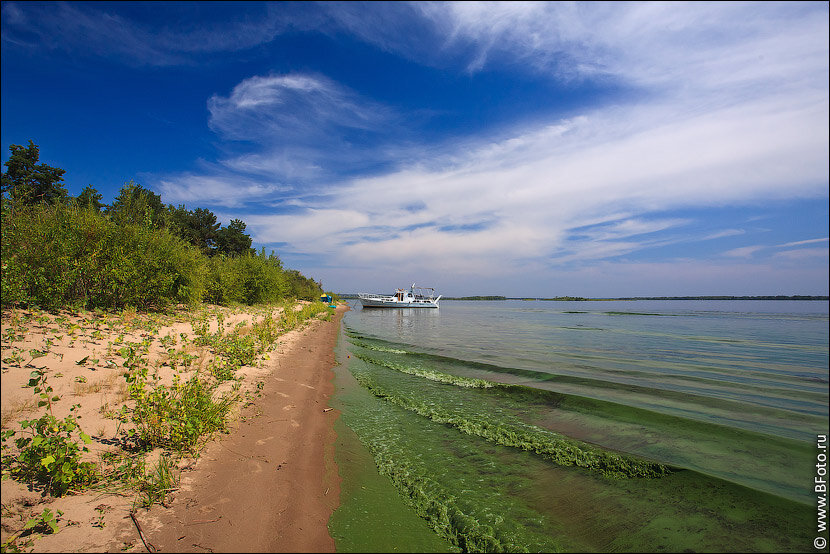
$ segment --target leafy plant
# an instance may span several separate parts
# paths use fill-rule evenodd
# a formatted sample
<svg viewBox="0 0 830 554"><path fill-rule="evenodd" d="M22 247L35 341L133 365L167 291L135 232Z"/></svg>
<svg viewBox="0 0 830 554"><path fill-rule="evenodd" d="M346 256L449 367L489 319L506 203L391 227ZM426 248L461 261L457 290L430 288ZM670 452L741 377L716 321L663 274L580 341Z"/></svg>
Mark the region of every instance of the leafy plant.
<svg viewBox="0 0 830 554"><path fill-rule="evenodd" d="M55 496L61 496L72 488L88 486L98 480L94 464L81 461L82 453L89 451L85 445L91 443L90 437L82 431L73 412L81 406L77 404L70 408L70 414L62 419L53 416L52 404L60 399L52 395L53 389L48 383L45 371L37 370L31 373L28 386L33 387L34 393L39 399L38 406L47 408L47 412L37 419L19 421L25 436L17 437L14 442L18 452L15 456L11 454L7 442L18 433L14 430L7 430L2 433L3 455L2 468L14 477L44 485L47 491ZM77 440L84 444L80 446Z"/></svg>
<svg viewBox="0 0 830 554"><path fill-rule="evenodd" d="M24 526L24 530L29 530L41 532L47 534L53 534L58 532L59 528L57 524L57 518L64 514L61 510L57 510L57 513L53 513L49 508L45 508L39 516L29 519Z"/></svg>
<svg viewBox="0 0 830 554"><path fill-rule="evenodd" d="M167 448L178 451L196 452L208 435L216 431L224 430L226 426L226 417L234 398L224 397L218 401L214 401L210 391L196 375L183 383L177 375L171 387L157 383L157 376L153 376L153 382L148 383L147 367L138 367L127 374L130 396L136 403L129 418L136 427L133 431L143 443L149 446Z"/></svg>
<svg viewBox="0 0 830 554"><path fill-rule="evenodd" d="M43 534L53 534L59 531L57 523L58 518L64 513L59 509L55 514L49 508L45 508L38 516L28 519L21 531L12 535L4 542L0 546L0 552L26 552L32 546L33 540L32 534L37 532Z"/></svg>

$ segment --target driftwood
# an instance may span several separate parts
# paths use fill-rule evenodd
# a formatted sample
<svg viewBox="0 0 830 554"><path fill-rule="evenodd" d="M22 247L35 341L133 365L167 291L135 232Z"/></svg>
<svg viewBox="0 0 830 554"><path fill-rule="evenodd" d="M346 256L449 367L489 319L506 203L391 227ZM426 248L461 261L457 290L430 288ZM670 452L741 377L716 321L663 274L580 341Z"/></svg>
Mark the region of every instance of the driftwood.
<svg viewBox="0 0 830 554"><path fill-rule="evenodd" d="M158 552L158 548L151 544L153 543L148 543L145 538L141 527L135 516L135 512L131 511L129 515L138 530L139 536L148 552L153 553Z"/></svg>

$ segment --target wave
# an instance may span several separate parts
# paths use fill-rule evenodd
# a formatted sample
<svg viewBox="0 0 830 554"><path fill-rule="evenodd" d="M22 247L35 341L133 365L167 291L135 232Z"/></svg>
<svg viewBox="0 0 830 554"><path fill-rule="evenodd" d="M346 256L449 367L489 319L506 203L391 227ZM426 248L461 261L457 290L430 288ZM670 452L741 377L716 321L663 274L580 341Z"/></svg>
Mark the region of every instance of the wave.
<svg viewBox="0 0 830 554"><path fill-rule="evenodd" d="M782 421L815 424L815 419L798 413L646 387L504 367L414 351L347 330L353 355L364 363L421 379L408 384L359 367L353 370L364 386L377 396L429 419L498 443L558 458L558 463L595 467L610 474L659 476L675 467L682 467L803 502L807 497L803 484L810 476L802 469L784 472L781 468L791 466L793 457L810 457L811 450L808 442L781 435ZM424 386L423 381L477 390L473 398ZM751 419L756 429L741 428L745 419ZM610 401L618 393L626 402ZM760 432L756 428L771 429L773 433ZM389 350L407 351L397 355ZM630 401L636 395L637 406ZM699 412L706 411L704 421Z"/></svg>

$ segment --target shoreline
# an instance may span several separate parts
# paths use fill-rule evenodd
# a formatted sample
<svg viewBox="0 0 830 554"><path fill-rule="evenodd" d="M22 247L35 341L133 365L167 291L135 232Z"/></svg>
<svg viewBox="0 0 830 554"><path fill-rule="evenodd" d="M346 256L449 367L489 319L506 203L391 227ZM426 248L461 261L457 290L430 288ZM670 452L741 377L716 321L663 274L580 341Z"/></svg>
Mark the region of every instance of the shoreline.
<svg viewBox="0 0 830 554"><path fill-rule="evenodd" d="M215 433L196 458L184 458L172 468L180 477L177 487L148 509L135 506L136 493L130 490L92 489L59 497L46 496L15 480L2 481L2 542L18 537L21 551L54 552L113 552L300 551L333 552L335 547L326 524L339 503L340 476L334 459L336 410L328 407L334 388L335 349L346 305L340 305L328 321L316 318L280 336L254 365L239 368L242 401L231 412L225 433ZM125 314L22 313L22 328L18 312L3 312L2 428L15 428L17 421L40 413L26 384L31 368L26 352L46 351L34 363L46 372L62 400L55 405L55 415L60 418L72 403L79 402L80 424L93 437L87 460L110 449L117 432L117 422L106 415L106 409L123 401L126 394L121 358L112 345L147 342L150 362L168 380L175 371L175 359L162 341L178 336L179 356L187 353L197 360L191 371L211 362L211 353L191 340L201 321L207 321L203 332L213 332L220 327L239 329L274 314L270 309L213 309L209 320L201 320L196 312L172 317ZM46 509L56 514L59 531L20 535L25 523ZM151 470L161 450L157 449L147 455L147 471Z"/></svg>
<svg viewBox="0 0 830 554"><path fill-rule="evenodd" d="M287 346L280 348L268 365L271 370L260 397L241 410L241 422L228 436L216 438L205 450L190 475L184 477L170 509L157 505L137 516L148 542L163 552L299 552L335 552L335 544L327 529L328 520L339 503L340 481L334 461L335 421L340 413L328 406L334 387L335 344L345 307L339 307L332 321L317 321Z"/></svg>

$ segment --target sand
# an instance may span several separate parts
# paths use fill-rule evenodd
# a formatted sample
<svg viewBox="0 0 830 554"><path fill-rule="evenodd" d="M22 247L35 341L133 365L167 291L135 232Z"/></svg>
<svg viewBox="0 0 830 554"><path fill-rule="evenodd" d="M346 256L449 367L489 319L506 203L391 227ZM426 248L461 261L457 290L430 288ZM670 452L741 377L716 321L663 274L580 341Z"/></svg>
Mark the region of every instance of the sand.
<svg viewBox="0 0 830 554"><path fill-rule="evenodd" d="M339 414L327 406L333 390L334 347L345 306L339 306L332 321L315 320L303 328L281 335L268 359L240 369L249 401L234 413L229 433L215 436L195 458L180 461L180 484L164 505L154 504L150 509L134 508L135 494L92 491L52 499L9 479L2 482L2 542L20 533L26 520L48 508L61 511L58 533L25 535L16 540L28 551L49 552L145 551L172 552L334 552L334 543L327 530L328 519L338 504L340 479L334 461L334 422ZM118 425L104 414L126 400L121 358L114 354L113 341L153 341L149 359L163 360L167 349L156 342L163 337L193 335L193 321L161 321L155 333L146 333L146 324L131 328L124 315L104 326L89 314L37 314L22 326L4 311L2 335L2 404L4 429L14 428L20 419L37 417L42 412L31 402L32 390L24 386L33 367L44 368L61 401L55 405L55 415L62 418L73 403L80 403L81 425L93 438L91 457L111 447ZM265 317L262 313L225 309L220 317L227 328L238 327ZM209 360L210 353L192 346L196 366ZM27 362L33 349L49 349L49 354ZM218 321L209 318L214 331Z"/></svg>

